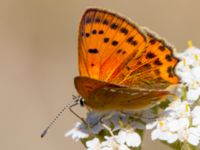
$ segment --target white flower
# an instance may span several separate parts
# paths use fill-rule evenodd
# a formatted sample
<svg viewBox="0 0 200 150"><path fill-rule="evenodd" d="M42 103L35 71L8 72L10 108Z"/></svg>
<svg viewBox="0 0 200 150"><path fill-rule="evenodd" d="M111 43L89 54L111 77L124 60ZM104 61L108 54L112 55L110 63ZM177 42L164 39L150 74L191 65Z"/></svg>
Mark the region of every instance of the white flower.
<svg viewBox="0 0 200 150"><path fill-rule="evenodd" d="M189 103L186 101L182 102L179 100L175 101L174 101L164 110L163 115L154 122L147 124L146 129L151 129L156 128L152 131L151 136L152 140L154 140L159 139L167 142L171 144L178 140L182 141L180 142L186 141L191 144L195 146L199 144L200 136L200 106L197 106L191 111ZM192 125L191 123L192 120Z"/></svg>
<svg viewBox="0 0 200 150"><path fill-rule="evenodd" d="M178 64L176 68L176 73L180 76L181 80L187 87L188 91L186 97L187 95L187 100L191 103L199 99L200 93L200 80L199 76L200 72L200 49L198 49L194 47L190 47L184 52L179 54L179 56L181 59L181 60Z"/></svg>
<svg viewBox="0 0 200 150"><path fill-rule="evenodd" d="M101 144L98 138L95 138L86 142L87 150L101 150Z"/></svg>
<svg viewBox="0 0 200 150"><path fill-rule="evenodd" d="M189 89L187 93L187 99L192 100L190 101L194 101L198 99L200 95L200 87L196 88L193 88L195 89L191 88Z"/></svg>
<svg viewBox="0 0 200 150"><path fill-rule="evenodd" d="M77 122L74 128L69 131L65 134L66 138L67 136L71 136L73 140L74 139L76 141L81 140L79 139L87 138L89 135L89 133L85 125L80 123L81 122Z"/></svg>
<svg viewBox="0 0 200 150"><path fill-rule="evenodd" d="M123 143L118 143L116 140L116 136L113 137L105 136L105 140L101 142L100 142L98 138L93 138L93 139L86 142L86 144L87 150L112 150L116 149L121 150L130 150L127 145L126 145Z"/></svg>
<svg viewBox="0 0 200 150"><path fill-rule="evenodd" d="M194 126L200 126L200 106L196 106L192 111L192 119L193 117L192 124Z"/></svg>
<svg viewBox="0 0 200 150"><path fill-rule="evenodd" d="M164 131L164 130L158 128L158 129L153 130L152 134L151 135L152 140L160 139L161 140L167 141L169 143L174 143L177 139L177 137L178 139L177 134L174 134L168 131Z"/></svg>
<svg viewBox="0 0 200 150"><path fill-rule="evenodd" d="M127 130L120 130L116 139L120 144L125 144L129 147L137 147L141 145L141 138L139 134L133 131Z"/></svg>

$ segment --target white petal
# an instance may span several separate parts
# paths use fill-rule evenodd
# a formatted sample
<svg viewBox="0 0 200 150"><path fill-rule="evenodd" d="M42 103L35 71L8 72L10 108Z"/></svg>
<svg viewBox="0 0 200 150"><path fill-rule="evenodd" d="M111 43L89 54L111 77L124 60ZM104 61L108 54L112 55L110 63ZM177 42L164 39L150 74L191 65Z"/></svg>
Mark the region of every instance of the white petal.
<svg viewBox="0 0 200 150"><path fill-rule="evenodd" d="M99 147L100 143L99 139L97 138L95 138L86 142L86 146L89 148L94 148L94 149L98 147Z"/></svg>
<svg viewBox="0 0 200 150"><path fill-rule="evenodd" d="M199 80L200 71L200 67L198 66L199 67L194 67L191 72L194 76L194 80Z"/></svg>
<svg viewBox="0 0 200 150"><path fill-rule="evenodd" d="M138 134L134 132L135 133L130 133L127 135L126 142L128 146L132 147L136 147L140 146L141 142L141 137L138 135L140 134Z"/></svg>
<svg viewBox="0 0 200 150"><path fill-rule="evenodd" d="M84 125L79 122L77 122L74 128L69 131L66 133L65 132L65 137L70 136L71 136L73 140L77 141L83 138L85 138L89 136L89 132L86 130Z"/></svg>
<svg viewBox="0 0 200 150"><path fill-rule="evenodd" d="M160 130L157 129L153 131L151 135L152 140L158 139L166 141L169 143L171 143L175 142L178 138L177 134L173 134L169 132L164 132Z"/></svg>
<svg viewBox="0 0 200 150"><path fill-rule="evenodd" d="M113 148L111 147L105 147L101 148L101 150L113 150ZM92 148L92 150L93 150L93 149Z"/></svg>
<svg viewBox="0 0 200 150"><path fill-rule="evenodd" d="M181 77L182 82L188 83L188 84L192 83L193 79L192 81L192 74L189 72L185 72L187 71L179 73L179 77L180 75Z"/></svg>
<svg viewBox="0 0 200 150"><path fill-rule="evenodd" d="M198 127L193 127L189 129L189 134L192 134L200 138L200 126Z"/></svg>
<svg viewBox="0 0 200 150"><path fill-rule="evenodd" d="M188 118L182 118L178 119L178 121L179 129L182 130L188 128L190 123Z"/></svg>
<svg viewBox="0 0 200 150"><path fill-rule="evenodd" d="M192 111L192 116L194 117L198 117L200 113L200 106L196 106Z"/></svg>
<svg viewBox="0 0 200 150"><path fill-rule="evenodd" d="M170 133L171 132L175 132L178 131L179 127L180 127L178 121L179 120L173 120L171 121L167 124L169 128Z"/></svg>
<svg viewBox="0 0 200 150"><path fill-rule="evenodd" d="M152 131L151 135L151 139L154 140L159 139L160 135L161 135L161 131L158 129L156 129Z"/></svg>
<svg viewBox="0 0 200 150"><path fill-rule="evenodd" d="M146 127L147 131L149 129L153 129L155 126L156 128L156 126L158 122L157 121L149 123L146 125Z"/></svg>
<svg viewBox="0 0 200 150"><path fill-rule="evenodd" d="M118 150L131 150L125 145L119 145L119 146Z"/></svg>
<svg viewBox="0 0 200 150"><path fill-rule="evenodd" d="M189 143L195 146L197 146L199 143L199 138L198 137L193 135L194 134L189 134L189 136L187 140Z"/></svg>
<svg viewBox="0 0 200 150"><path fill-rule="evenodd" d="M192 122L193 123L191 124L195 126L200 125L200 116L198 117L193 118Z"/></svg>
<svg viewBox="0 0 200 150"><path fill-rule="evenodd" d="M125 131L121 130L120 130L116 139L120 144L124 144L126 140L127 134Z"/></svg>
<svg viewBox="0 0 200 150"><path fill-rule="evenodd" d="M195 89L189 89L189 91L187 93L187 99L195 101L196 100L199 98L199 93L200 95L199 90Z"/></svg>
<svg viewBox="0 0 200 150"><path fill-rule="evenodd" d="M174 134L169 132L165 134L168 136L166 136L167 142L171 144L172 143L173 143L178 139L178 135L176 134Z"/></svg>

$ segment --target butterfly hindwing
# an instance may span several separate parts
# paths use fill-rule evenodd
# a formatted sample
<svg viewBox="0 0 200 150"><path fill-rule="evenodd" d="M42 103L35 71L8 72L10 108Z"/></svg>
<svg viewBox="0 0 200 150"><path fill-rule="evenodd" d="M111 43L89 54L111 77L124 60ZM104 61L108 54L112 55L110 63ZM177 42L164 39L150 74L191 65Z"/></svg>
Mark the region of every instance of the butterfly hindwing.
<svg viewBox="0 0 200 150"><path fill-rule="evenodd" d="M153 90L137 88L131 88L110 83L86 77L80 77L80 76L75 78L75 84L76 88L80 95L82 95L85 101L84 102L87 106L95 110L121 110L119 111L126 110L138 110L146 108L153 106L162 100L166 95L171 94L167 91L163 90Z"/></svg>

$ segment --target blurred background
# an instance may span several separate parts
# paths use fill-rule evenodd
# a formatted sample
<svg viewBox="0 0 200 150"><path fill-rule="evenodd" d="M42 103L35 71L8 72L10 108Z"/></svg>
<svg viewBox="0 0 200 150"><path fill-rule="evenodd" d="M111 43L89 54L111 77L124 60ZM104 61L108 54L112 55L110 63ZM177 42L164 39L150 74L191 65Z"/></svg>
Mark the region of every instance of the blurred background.
<svg viewBox="0 0 200 150"><path fill-rule="evenodd" d="M72 128L78 119L68 111L60 118L44 139L40 139L40 134L43 130L59 111L63 108L64 104L69 103L72 99L72 94L76 94L73 82L73 78L78 75L77 58L77 35L79 23L81 17L86 8L93 7L108 9L123 15L137 22L142 26L146 26L155 31L164 37L180 51L187 49L187 42L190 38L196 47L200 47L200 14L199 12L200 0L156 0L152 1L146 0L62 0L58 1L54 0L0 0L0 116L1 120L0 127L0 149L9 150L13 149L20 150L51 150L84 149L80 143L76 143L69 138L64 137L65 132ZM158 142L149 140L145 138L144 150L149 150L155 148L165 150L169 149ZM77 107L75 111L84 112L84 108Z"/></svg>

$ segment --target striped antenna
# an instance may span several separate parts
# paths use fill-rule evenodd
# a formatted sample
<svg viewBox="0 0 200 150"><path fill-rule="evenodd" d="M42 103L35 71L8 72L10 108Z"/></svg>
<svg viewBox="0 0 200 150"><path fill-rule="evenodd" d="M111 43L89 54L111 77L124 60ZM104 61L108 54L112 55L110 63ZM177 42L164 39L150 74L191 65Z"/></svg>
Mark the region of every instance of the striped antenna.
<svg viewBox="0 0 200 150"><path fill-rule="evenodd" d="M42 133L40 137L43 138L47 133L50 128L54 125L57 120L66 109L69 108L69 109L72 113L78 115L74 112L73 112L71 108L79 104L82 105L83 104L82 97L78 96L72 95L73 103L68 104L64 106L64 107L56 116L49 124Z"/></svg>

